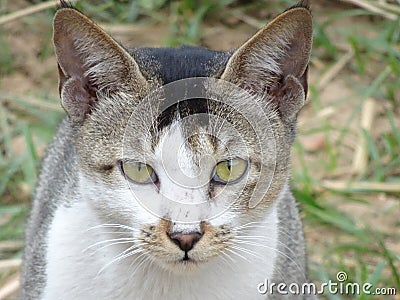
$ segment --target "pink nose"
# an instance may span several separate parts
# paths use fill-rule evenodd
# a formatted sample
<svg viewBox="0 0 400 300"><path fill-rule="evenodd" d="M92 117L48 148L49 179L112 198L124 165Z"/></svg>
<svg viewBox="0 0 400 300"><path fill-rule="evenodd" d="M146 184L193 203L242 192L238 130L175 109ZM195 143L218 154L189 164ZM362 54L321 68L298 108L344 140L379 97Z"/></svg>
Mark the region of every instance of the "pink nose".
<svg viewBox="0 0 400 300"><path fill-rule="evenodd" d="M202 235L201 233L197 232L184 233L180 232L174 232L169 234L170 239L183 251L188 252L192 249L197 242L201 239Z"/></svg>

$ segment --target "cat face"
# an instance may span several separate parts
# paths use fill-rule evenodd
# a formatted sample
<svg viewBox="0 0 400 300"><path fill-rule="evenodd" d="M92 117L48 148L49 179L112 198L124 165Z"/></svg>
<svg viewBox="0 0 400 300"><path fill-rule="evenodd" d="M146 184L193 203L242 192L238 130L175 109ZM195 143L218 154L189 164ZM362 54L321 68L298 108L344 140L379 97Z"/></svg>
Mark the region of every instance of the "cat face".
<svg viewBox="0 0 400 300"><path fill-rule="evenodd" d="M163 78L161 70L167 68L173 73L174 65L164 65L162 59L153 53L147 57L141 53L141 59L135 59L135 50L130 54L87 18L73 9L58 10L54 23L54 39L60 74L60 91L62 104L69 116L75 135L75 144L80 160L79 196L93 207L103 228L109 227L132 244L122 249L118 258L128 257L145 258L166 269L178 272L197 269L240 247L240 236L256 222L268 221L274 201L278 198L287 181L290 146L293 141L296 115L305 102L307 65L311 44L311 16L306 8L293 8L277 18L236 51L222 65L217 56L212 60L198 61L198 65L218 65L222 66L197 73L195 78L186 78L183 73L180 80L168 83ZM262 233L268 237L268 225ZM172 51L179 56L179 49Z"/></svg>
<svg viewBox="0 0 400 300"><path fill-rule="evenodd" d="M265 103L264 99L253 96L233 85L222 83L229 92L217 93L221 88L220 80L205 78L186 79L163 86L131 107L123 106L124 112L111 110L109 106L93 112L85 124L85 131L94 133L83 137L79 147L81 160L81 194L93 205L104 224L121 224L133 229L128 231L140 247L133 250L145 254L165 268L177 271L194 269L211 261L232 246L237 235L244 233L237 229L246 224L264 220L270 207L286 180L287 161L279 164L280 175L274 177L276 166L276 147L274 134L283 134L284 128L278 114ZM256 197L257 186L263 193L256 209L250 209L250 199ZM124 126L110 127L102 121L106 115L110 122L121 122L125 113ZM178 92L189 99L176 102ZM202 98L190 98L195 88ZM288 149L279 149L281 156L288 156ZM169 102L166 96L171 94L175 95ZM94 166L113 166L102 169ZM115 128L124 128L119 133ZM100 139L105 143L99 147ZM262 183L270 188L265 189Z"/></svg>

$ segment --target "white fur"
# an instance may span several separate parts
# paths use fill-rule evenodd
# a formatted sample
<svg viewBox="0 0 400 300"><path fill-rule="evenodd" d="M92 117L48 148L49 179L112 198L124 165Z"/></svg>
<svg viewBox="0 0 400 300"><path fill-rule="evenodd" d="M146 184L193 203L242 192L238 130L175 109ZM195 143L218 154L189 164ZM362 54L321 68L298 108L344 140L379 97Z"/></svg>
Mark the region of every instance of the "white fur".
<svg viewBox="0 0 400 300"><path fill-rule="evenodd" d="M229 258L217 258L209 262L202 268L187 274L177 275L164 270L156 264L148 262L144 264L133 274L135 268L134 257L128 258L120 262L113 264L99 272L109 262L122 250L115 245L96 252L84 249L95 243L110 237L97 231L87 230L100 223L90 206L86 201L75 202L71 207L60 207L57 211L48 236L48 244L46 273L48 278L43 299L49 300L60 299L88 300L115 299L231 299L262 299L257 290L257 285L265 279L271 277L276 256L277 238L277 216L276 205L271 206L271 210L265 220L266 224L250 232L255 235L264 235L267 231L264 247L248 247L249 250L256 251L263 260L244 253L239 252L246 260L231 254Z"/></svg>

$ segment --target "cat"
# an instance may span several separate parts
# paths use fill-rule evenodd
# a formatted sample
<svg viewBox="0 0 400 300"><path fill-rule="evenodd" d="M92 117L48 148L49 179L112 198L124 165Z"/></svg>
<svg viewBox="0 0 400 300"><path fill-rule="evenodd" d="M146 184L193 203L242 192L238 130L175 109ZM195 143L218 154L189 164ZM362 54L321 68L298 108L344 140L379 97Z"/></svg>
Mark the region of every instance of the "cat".
<svg viewBox="0 0 400 300"><path fill-rule="evenodd" d="M67 115L61 124L44 160L27 228L21 282L21 299L294 299L309 299L312 295L290 294L285 296L263 291L267 283L308 283L304 237L298 209L289 187L290 149L295 137L297 114L306 101L308 64L312 45L312 18L307 1L302 1L279 15L235 51L215 51L197 47L183 46L176 48L124 48L90 19L63 0L54 17L54 43L58 66L61 103Z"/></svg>

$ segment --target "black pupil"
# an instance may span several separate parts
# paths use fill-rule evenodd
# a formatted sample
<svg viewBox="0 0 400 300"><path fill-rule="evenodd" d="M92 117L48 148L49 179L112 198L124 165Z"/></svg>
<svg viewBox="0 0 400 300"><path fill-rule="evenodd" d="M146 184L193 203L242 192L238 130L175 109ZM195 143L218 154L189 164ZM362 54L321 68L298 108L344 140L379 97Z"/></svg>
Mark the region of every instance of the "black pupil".
<svg viewBox="0 0 400 300"><path fill-rule="evenodd" d="M231 171L232 164L231 160L228 160L226 163L228 170Z"/></svg>

